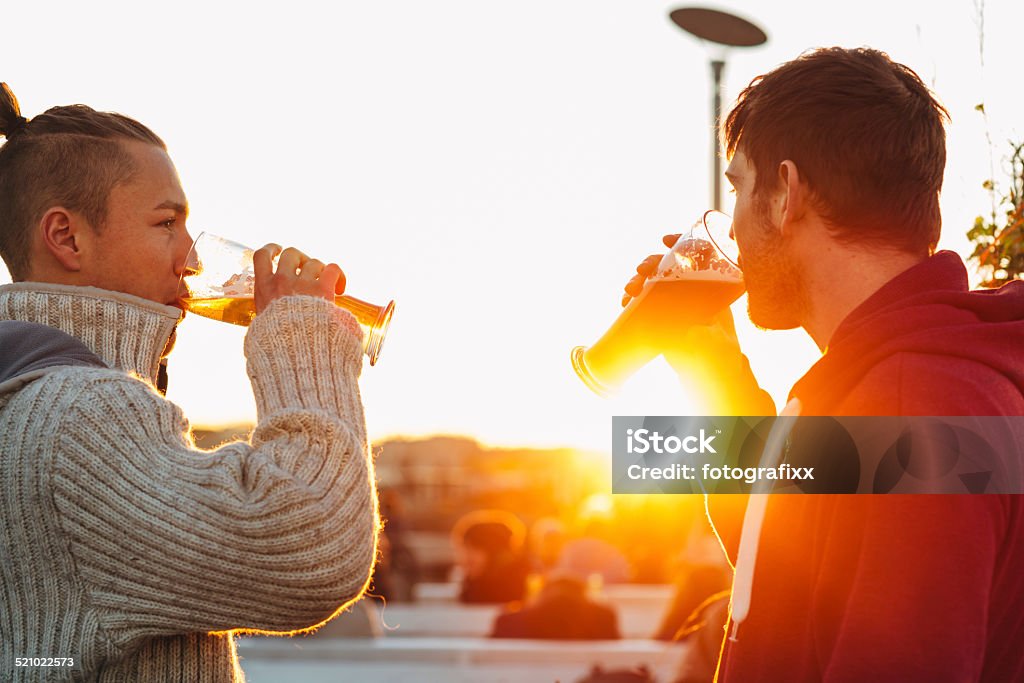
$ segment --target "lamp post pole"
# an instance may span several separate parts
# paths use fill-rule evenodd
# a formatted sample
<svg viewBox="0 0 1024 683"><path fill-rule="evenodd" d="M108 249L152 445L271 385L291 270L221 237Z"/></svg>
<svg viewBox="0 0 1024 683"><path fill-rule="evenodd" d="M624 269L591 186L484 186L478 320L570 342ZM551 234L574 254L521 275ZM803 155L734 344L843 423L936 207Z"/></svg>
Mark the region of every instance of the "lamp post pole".
<svg viewBox="0 0 1024 683"><path fill-rule="evenodd" d="M705 42L724 47L750 47L760 45L768 41L764 31L749 21L728 13L710 9L694 7L676 8L668 16L678 27ZM723 54L711 58L710 63L712 75L712 114L714 124L712 130L712 207L717 210L721 210L721 159L718 136L722 113L721 96L722 79L725 67L724 50Z"/></svg>
<svg viewBox="0 0 1024 683"><path fill-rule="evenodd" d="M722 106L721 97L721 83L725 64L725 60L711 60L712 82L713 94L712 113L714 124L712 131L712 175L713 179L712 188L712 206L716 211L721 211L721 178L722 174L721 163L721 156L719 148L719 132L721 125Z"/></svg>

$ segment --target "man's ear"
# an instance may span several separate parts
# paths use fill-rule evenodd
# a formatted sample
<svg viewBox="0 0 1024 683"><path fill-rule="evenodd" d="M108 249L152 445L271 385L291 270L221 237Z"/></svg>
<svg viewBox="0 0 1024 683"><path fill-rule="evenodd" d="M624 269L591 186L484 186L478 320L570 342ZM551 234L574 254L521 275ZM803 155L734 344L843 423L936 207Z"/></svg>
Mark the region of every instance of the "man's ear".
<svg viewBox="0 0 1024 683"><path fill-rule="evenodd" d="M804 217L806 200L806 188L802 183L798 168L792 160L784 160L778 166L778 185L780 189L780 202L776 218L777 224L784 233L789 225L800 220Z"/></svg>
<svg viewBox="0 0 1024 683"><path fill-rule="evenodd" d="M39 232L41 236L44 253L48 253L65 271L72 272L81 271L82 263L81 239L85 221L79 214L62 207L51 207L43 216L39 224Z"/></svg>

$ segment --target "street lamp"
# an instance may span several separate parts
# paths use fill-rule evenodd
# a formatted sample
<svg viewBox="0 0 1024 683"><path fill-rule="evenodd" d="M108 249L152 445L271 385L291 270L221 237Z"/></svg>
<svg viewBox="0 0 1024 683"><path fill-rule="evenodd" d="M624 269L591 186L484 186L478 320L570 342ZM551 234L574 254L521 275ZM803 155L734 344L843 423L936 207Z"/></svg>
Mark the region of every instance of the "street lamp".
<svg viewBox="0 0 1024 683"><path fill-rule="evenodd" d="M716 45L723 46L717 55L712 55L710 62L713 80L712 93L712 109L714 120L714 126L712 130L712 159L713 173L712 206L719 211L721 207L721 161L719 151L718 133L721 117L721 83L724 70L726 47L751 47L760 45L768 41L764 31L749 21L725 12L705 8L687 7L673 10L668 16L677 26L700 39Z"/></svg>

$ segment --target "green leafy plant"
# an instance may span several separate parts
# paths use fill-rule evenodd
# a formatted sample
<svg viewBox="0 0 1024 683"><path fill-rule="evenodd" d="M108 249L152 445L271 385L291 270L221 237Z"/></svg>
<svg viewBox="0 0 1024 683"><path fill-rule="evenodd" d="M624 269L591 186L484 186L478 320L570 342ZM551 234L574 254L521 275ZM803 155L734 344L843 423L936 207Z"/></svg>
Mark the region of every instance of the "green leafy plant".
<svg viewBox="0 0 1024 683"><path fill-rule="evenodd" d="M1024 273L1024 142L1016 143L1010 142L1011 153L1007 159L1010 178L1007 192L1001 194L994 178L984 182L983 187L989 192L992 199L992 209L989 217L979 216L975 219L973 227L967 232L967 237L976 247L969 258L978 265L984 279L980 284L984 287L997 287L1012 280L1021 278Z"/></svg>

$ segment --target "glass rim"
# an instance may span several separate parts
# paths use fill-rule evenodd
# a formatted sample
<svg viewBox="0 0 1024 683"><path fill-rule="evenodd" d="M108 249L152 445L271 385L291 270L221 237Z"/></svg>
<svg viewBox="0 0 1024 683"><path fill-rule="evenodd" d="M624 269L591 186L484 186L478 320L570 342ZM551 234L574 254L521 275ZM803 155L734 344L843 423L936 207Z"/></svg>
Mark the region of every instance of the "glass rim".
<svg viewBox="0 0 1024 683"><path fill-rule="evenodd" d="M713 245L721 256L733 266L742 271L737 261L732 259L728 254L716 240L707 221L709 216L713 214L717 214L725 217L729 221L731 233L732 220L732 216L718 209L709 209L704 212L701 219L701 223L704 227ZM735 238L731 238L734 243Z"/></svg>
<svg viewBox="0 0 1024 683"><path fill-rule="evenodd" d="M196 247L200 240L209 233L204 230L197 235L193 240L185 259L181 275L179 278L179 283L184 282L186 278L197 276L201 271L198 267L194 269L189 266L197 252ZM197 256L195 260L197 266L200 264Z"/></svg>

